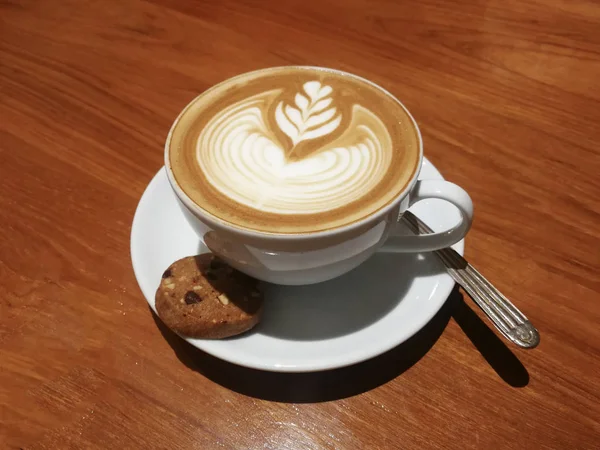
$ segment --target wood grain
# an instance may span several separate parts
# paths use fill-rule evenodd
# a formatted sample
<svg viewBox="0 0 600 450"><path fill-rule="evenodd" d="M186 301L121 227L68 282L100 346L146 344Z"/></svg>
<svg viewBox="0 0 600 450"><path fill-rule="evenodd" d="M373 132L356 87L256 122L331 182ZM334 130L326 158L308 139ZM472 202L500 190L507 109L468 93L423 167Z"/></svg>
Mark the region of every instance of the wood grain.
<svg viewBox="0 0 600 450"><path fill-rule="evenodd" d="M2 448L213 448L332 449L515 448L589 449L600 446L600 149L600 4L592 0L426 0L419 2L339 0L323 1L59 0L0 0L0 441ZM285 375L258 372L229 365L189 347L153 319L130 268L129 235L133 213L146 184L162 164L162 146L171 122L183 106L200 91L230 76L257 68L286 64L311 64L345 69L374 80L402 99L421 125L427 155L449 179L468 189L476 205L476 221L467 241L467 258L522 308L542 333L542 344L531 353L508 348L481 319L481 315L457 290L436 318L413 339L387 354L354 367L319 374Z"/></svg>

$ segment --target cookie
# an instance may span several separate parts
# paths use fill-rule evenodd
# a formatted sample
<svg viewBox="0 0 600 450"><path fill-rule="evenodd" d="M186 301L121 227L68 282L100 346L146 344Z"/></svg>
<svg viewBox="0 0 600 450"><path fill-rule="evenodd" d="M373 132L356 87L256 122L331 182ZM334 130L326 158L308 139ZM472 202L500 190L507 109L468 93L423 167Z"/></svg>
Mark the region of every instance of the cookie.
<svg viewBox="0 0 600 450"><path fill-rule="evenodd" d="M156 292L155 305L159 316L166 325L178 334L190 337L212 339L224 338L242 333L252 328L259 322L262 312L263 296L257 285L258 281L234 269L210 253L180 259L172 264L163 274L160 285Z"/></svg>

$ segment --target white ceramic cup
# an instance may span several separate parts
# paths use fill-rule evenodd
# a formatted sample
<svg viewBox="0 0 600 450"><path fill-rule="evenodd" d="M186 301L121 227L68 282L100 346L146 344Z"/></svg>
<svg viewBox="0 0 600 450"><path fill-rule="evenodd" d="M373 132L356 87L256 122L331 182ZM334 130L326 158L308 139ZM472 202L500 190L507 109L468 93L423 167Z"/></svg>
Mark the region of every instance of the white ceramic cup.
<svg viewBox="0 0 600 450"><path fill-rule="evenodd" d="M169 150L172 133L179 118L174 122L165 144L165 163L169 181L179 201L186 218L211 251L237 269L253 277L267 282L289 285L311 284L335 278L355 268L378 250L393 252L418 252L431 251L451 246L465 236L471 225L473 213L473 204L467 192L455 184L441 180L417 180L423 160L422 138L417 124L404 105L387 91L371 82L354 75L343 73L374 85L395 100L400 108L404 109L413 122L419 145L419 168L404 189L386 206L359 221L335 229L305 234L277 234L255 231L235 226L210 214L192 200L177 183L170 165ZM398 234L397 222L402 213L417 201L430 198L442 199L455 205L461 213L461 221L452 229L427 235L409 236Z"/></svg>

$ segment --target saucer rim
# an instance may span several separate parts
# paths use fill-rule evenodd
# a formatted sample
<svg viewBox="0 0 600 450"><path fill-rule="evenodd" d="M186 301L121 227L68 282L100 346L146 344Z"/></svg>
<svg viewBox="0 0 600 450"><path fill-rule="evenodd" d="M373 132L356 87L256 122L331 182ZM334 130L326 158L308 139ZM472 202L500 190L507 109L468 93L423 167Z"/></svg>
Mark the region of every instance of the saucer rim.
<svg viewBox="0 0 600 450"><path fill-rule="evenodd" d="M410 338L430 322L446 302L455 285L454 281L448 273L445 272L435 275L436 279L431 281L438 284L431 296L438 299L439 305L433 305L410 330L404 330L395 340L388 335L375 350L371 346L363 352L355 352L344 359L332 361L318 359L301 365L264 363L251 358L245 359L234 352L224 352L222 348L217 348L211 345L211 340L196 339L183 336L179 336L195 347L217 358L243 367L272 372L288 372L292 373L313 372L328 370L349 366L365 361L380 355L398 346ZM131 226L130 245L130 254L135 278L146 301L156 314L153 292L147 292L141 280L144 278L139 264L136 260L136 231L140 226L142 211L148 198L150 198L155 189L160 188L159 179L162 172L166 170L163 165L156 173L146 187L138 203ZM434 176L426 179L444 179L440 172L425 156L422 164L427 166ZM464 239L452 246L459 254L464 255ZM314 345L319 345L320 341L314 341Z"/></svg>

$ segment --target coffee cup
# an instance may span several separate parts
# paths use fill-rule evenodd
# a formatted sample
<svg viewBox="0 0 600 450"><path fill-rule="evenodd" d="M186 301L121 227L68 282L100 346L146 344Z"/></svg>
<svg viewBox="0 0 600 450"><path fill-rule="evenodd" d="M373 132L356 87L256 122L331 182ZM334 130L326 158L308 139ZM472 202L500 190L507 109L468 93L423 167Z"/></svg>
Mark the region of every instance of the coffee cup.
<svg viewBox="0 0 600 450"><path fill-rule="evenodd" d="M378 251L399 252L425 252L447 247L463 239L472 224L473 206L470 197L461 187L443 180L417 180L423 161L422 137L415 120L401 102L383 88L363 78L337 70L302 65L264 69L234 77L211 88L191 101L173 123L165 144L165 164L169 181L186 218L211 251L240 271L263 281L289 285L311 284L328 280L352 270ZM396 226L400 217L413 203L430 198L442 199L454 205L460 212L460 222L454 228L427 235L407 236Z"/></svg>

